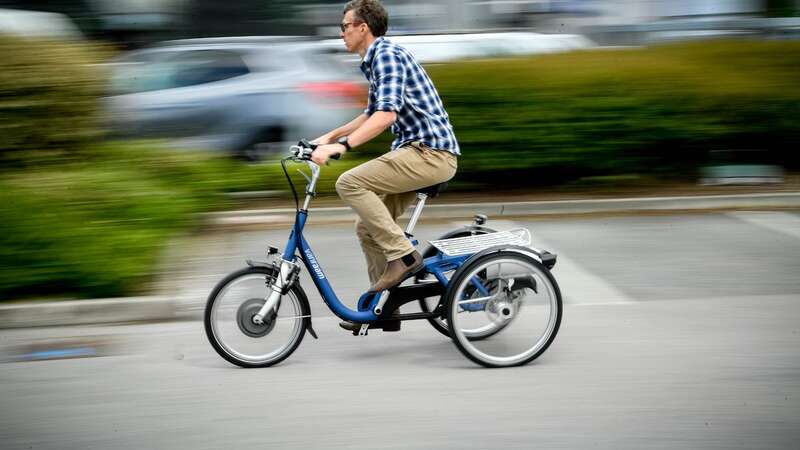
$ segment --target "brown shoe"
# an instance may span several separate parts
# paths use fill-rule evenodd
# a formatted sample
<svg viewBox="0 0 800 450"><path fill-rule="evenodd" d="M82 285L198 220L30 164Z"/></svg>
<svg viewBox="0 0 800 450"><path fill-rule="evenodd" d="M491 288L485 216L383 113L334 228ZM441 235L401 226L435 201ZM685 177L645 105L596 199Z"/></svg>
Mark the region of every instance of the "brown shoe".
<svg viewBox="0 0 800 450"><path fill-rule="evenodd" d="M363 325L360 323L348 321L343 321L339 323L340 327L348 331L357 332L360 328Z"/></svg>
<svg viewBox="0 0 800 450"><path fill-rule="evenodd" d="M382 276L374 285L369 288L369 292L380 292L391 288L399 284L409 276L422 268L424 264L422 256L415 250L414 252L392 261L389 261L385 270Z"/></svg>

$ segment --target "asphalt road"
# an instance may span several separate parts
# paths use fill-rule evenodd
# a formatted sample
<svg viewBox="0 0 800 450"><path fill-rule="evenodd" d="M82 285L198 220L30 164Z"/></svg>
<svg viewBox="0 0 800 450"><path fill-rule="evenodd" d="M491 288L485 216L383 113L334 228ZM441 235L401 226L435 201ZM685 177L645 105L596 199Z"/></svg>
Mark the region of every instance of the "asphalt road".
<svg viewBox="0 0 800 450"><path fill-rule="evenodd" d="M222 275L242 266L245 258L259 258L266 244L279 244L287 238L284 230L221 233L191 238L173 256L183 263L166 277L162 288L176 295L185 321L142 325L0 330L0 449L219 448L321 449L544 448L672 449L677 448L794 449L800 441L800 228L800 214L785 212L741 212L712 214L489 222L500 230L522 225L533 230L534 245L560 254L554 273L565 295L565 316L557 340L544 355L526 367L494 370L480 368L463 357L449 341L423 322L405 323L400 333L374 332L362 339L340 331L306 278L304 284L310 297L318 341L308 337L286 362L269 369L241 370L219 358L206 342L198 316L205 296ZM339 295L351 305L367 284L363 263L350 225L312 225L306 234ZM421 225L418 236L432 239L454 224Z"/></svg>

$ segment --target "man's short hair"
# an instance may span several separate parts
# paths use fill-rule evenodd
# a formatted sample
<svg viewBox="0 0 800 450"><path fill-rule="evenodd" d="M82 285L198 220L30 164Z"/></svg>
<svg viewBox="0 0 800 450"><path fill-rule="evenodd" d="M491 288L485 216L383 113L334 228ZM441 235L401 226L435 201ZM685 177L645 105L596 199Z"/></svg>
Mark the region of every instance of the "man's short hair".
<svg viewBox="0 0 800 450"><path fill-rule="evenodd" d="M385 35L388 28L388 14L386 10L379 0L352 0L347 3L344 8L344 14L353 9L355 17L367 24L373 36L378 37Z"/></svg>

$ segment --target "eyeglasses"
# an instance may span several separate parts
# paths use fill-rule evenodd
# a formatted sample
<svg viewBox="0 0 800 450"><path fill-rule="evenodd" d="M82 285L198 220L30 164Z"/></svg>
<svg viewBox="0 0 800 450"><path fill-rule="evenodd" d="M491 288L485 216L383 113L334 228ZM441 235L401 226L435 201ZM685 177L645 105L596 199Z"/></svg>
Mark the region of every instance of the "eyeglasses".
<svg viewBox="0 0 800 450"><path fill-rule="evenodd" d="M362 22L357 22L353 21L355 22L345 22L340 24L340 28L342 32L345 32L350 25L358 25L364 23Z"/></svg>

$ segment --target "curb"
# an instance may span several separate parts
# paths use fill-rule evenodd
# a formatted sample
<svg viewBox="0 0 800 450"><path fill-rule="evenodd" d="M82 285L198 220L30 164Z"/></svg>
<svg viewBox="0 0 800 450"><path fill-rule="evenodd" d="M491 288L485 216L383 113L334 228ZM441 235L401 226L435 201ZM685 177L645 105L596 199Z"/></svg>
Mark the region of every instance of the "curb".
<svg viewBox="0 0 800 450"><path fill-rule="evenodd" d="M477 213L487 214L490 218L509 216L543 216L563 214L581 214L668 211L672 210L679 211L759 208L793 208L800 207L800 192L784 192L778 193L715 195L689 196L617 198L611 199L571 200L514 202L498 202L463 204L426 205L423 217L432 219L453 218L470 218ZM293 208L275 208L271 209L245 210L211 213L204 215L207 222L213 226L227 226L265 224L284 225L293 223L295 211ZM324 222L329 223L355 220L356 216L349 207L321 207L311 209L310 217L316 223Z"/></svg>
<svg viewBox="0 0 800 450"><path fill-rule="evenodd" d="M153 297L133 297L110 299L79 300L46 302L34 302L10 305L0 305L0 329L46 326L79 325L169 320L175 318L175 305L171 298L151 296Z"/></svg>
<svg viewBox="0 0 800 450"><path fill-rule="evenodd" d="M553 215L606 213L723 210L730 209L775 209L800 208L800 192L690 196L572 200L427 205L423 217L430 219L449 219L470 218L477 213L487 214L490 218L519 216L544 217ZM111 299L27 303L7 305L0 304L0 329L11 328L172 320L177 318L176 299L158 296ZM245 210L205 214L205 220L213 226L230 226L260 224L284 225L293 223L295 211L292 207L275 209ZM349 207L322 207L311 210L314 223L331 223L355 220L355 215Z"/></svg>

